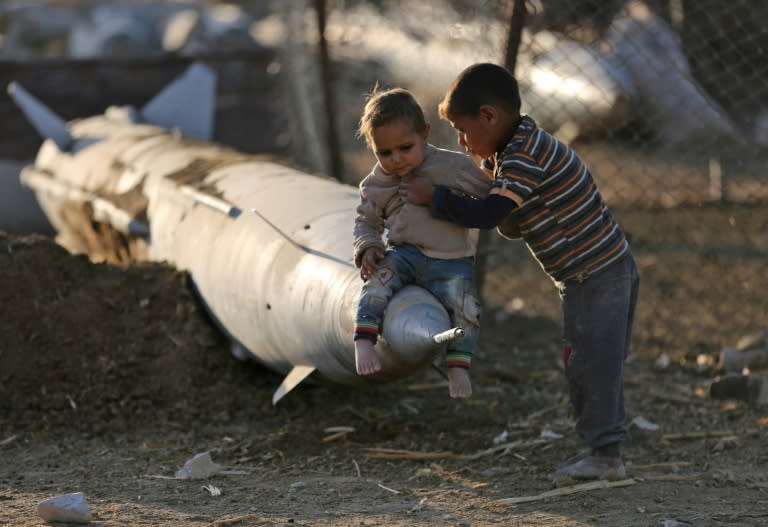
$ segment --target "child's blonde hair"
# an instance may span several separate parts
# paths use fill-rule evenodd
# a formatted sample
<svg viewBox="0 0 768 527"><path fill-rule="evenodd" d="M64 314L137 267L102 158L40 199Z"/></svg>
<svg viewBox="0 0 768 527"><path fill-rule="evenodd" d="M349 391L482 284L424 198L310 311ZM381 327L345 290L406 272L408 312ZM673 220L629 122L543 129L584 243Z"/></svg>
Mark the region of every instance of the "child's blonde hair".
<svg viewBox="0 0 768 527"><path fill-rule="evenodd" d="M359 123L357 136L365 138L367 144L371 148L373 129L400 119L407 119L412 123L416 132L420 133L426 129L427 125L422 108L410 92L401 88L394 88L380 92L377 85L370 94Z"/></svg>

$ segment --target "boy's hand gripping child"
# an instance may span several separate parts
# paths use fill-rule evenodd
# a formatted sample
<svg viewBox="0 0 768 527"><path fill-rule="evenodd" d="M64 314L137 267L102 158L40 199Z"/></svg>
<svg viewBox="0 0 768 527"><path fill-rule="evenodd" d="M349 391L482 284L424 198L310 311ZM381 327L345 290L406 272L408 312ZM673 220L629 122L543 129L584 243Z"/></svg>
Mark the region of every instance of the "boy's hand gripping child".
<svg viewBox="0 0 768 527"><path fill-rule="evenodd" d="M589 449L561 463L552 476L555 486L575 480L625 478L625 468L620 455L620 444L625 438L623 376L623 365L628 352L639 283L639 276L625 236L600 195L589 170L572 149L539 127L532 117L520 114L520 97L516 80L507 70L494 64L476 64L463 71L452 83L439 107L441 117L449 121L457 132L459 144L472 155L483 159L483 167L493 172L494 180L487 199L475 199L459 196L442 186L423 181L410 181L401 187L401 193L413 204L430 204L433 217L455 222L466 227L496 228L506 237L522 237L530 251L557 286L561 299L563 330L563 356L572 405L577 418L576 431Z"/></svg>
<svg viewBox="0 0 768 527"><path fill-rule="evenodd" d="M432 218L428 207L407 204L398 189L405 179L425 179L463 193L479 197L487 195L491 180L467 155L435 148L427 142L430 129L416 100L406 90L394 89L373 94L366 105L359 130L378 160L372 171L360 184L360 198L354 229L354 248L355 262L365 283L362 288L355 325L355 362L358 375L370 375L382 370L382 364L375 347L386 306L393 294L406 284L417 284L432 293L446 309L453 325L464 329L465 337L449 344L444 362L448 368L449 391L450 397L467 397L471 395L469 369L479 329L480 307L475 289L473 264L476 247L476 232L453 223Z"/></svg>

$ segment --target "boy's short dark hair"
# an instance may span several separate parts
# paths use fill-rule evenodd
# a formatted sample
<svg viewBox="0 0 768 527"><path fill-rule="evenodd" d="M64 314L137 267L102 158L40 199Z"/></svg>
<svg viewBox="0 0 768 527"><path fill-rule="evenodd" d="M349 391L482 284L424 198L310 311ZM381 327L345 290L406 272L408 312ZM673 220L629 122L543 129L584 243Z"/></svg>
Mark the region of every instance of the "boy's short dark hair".
<svg viewBox="0 0 768 527"><path fill-rule="evenodd" d="M359 123L357 135L364 138L370 147L373 130L378 127L395 121L399 119L406 119L412 122L416 132L421 132L426 129L427 125L422 108L410 92L401 88L395 88L379 92L376 86L369 96Z"/></svg>
<svg viewBox="0 0 768 527"><path fill-rule="evenodd" d="M513 75L506 69L498 65L490 63L480 63L470 66L460 73L448 89L438 108L440 117L446 119L463 115L476 116L482 105L492 105L501 107L507 111L519 115L521 107L521 102L518 84Z"/></svg>

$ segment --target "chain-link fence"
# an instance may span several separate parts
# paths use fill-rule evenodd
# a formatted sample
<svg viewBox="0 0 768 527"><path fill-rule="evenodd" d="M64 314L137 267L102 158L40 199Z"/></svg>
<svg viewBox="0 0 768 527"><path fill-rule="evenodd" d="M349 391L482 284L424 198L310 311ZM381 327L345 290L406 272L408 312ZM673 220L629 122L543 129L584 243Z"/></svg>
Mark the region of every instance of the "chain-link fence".
<svg viewBox="0 0 768 527"><path fill-rule="evenodd" d="M354 133L366 96L374 85L407 87L420 99L433 126L431 141L440 146L458 149L453 131L436 116L436 106L450 82L461 70L473 62L509 63L508 49L516 49L513 59L523 98L523 110L576 150L592 168L599 188L629 236L643 279L634 349L642 357L671 357L695 368L711 365L713 354L747 334L765 331L768 306L763 294L768 286L768 176L764 173L768 154L768 7L752 2L661 0L645 2L548 0L526 1L524 23L512 16L515 0L469 1L328 1L326 36L333 61L333 90L339 110L337 120L347 182L354 184L366 175L374 159ZM551 285L520 244L491 236L485 248L488 273L484 289L488 316L502 322L519 310L528 315L557 318L558 300ZM323 108L317 57L316 3L278 2L286 24L288 80L294 87L294 108ZM317 132L306 136L308 154L314 141L320 141L327 123L315 122L310 109L297 121ZM328 163L317 158L315 162L327 172ZM305 44L307 54L296 53Z"/></svg>

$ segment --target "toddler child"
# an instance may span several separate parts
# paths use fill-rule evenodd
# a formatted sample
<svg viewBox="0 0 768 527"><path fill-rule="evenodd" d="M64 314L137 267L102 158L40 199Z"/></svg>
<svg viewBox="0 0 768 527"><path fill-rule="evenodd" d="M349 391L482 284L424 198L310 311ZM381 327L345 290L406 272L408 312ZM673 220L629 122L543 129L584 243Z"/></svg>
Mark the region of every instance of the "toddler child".
<svg viewBox="0 0 768 527"><path fill-rule="evenodd" d="M359 301L354 334L356 370L359 375L369 375L381 370L381 363L375 348L385 308L393 294L407 284L417 284L434 295L446 309L453 325L464 329L466 337L449 343L445 362L451 398L471 396L471 383L468 371L478 334L481 309L477 296L474 278L474 260L477 232L448 221L432 218L428 207L409 204L398 190L405 178L425 179L455 191L478 197L486 196L492 180L469 157L461 153L440 149L428 143L430 127L425 120L422 109L410 92L397 88L372 94L365 107L358 130L378 160L371 173L359 184L360 198L354 229L354 259L364 283Z"/></svg>

